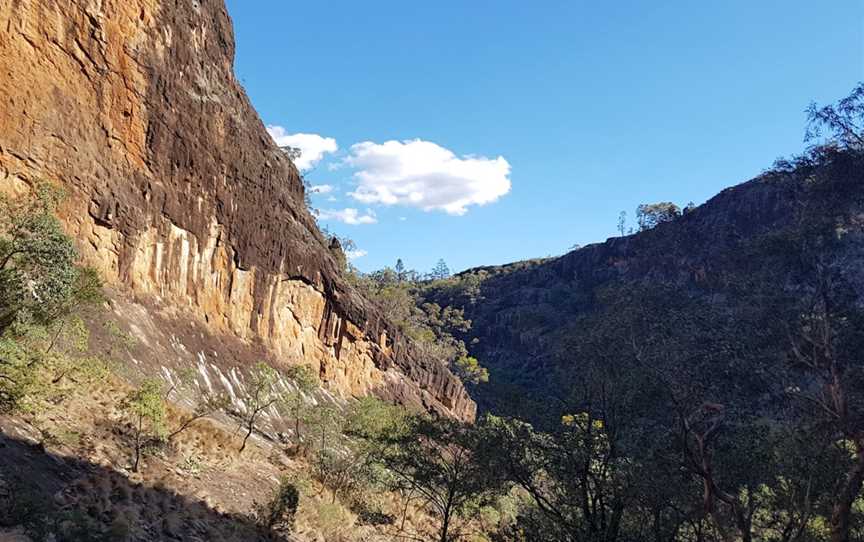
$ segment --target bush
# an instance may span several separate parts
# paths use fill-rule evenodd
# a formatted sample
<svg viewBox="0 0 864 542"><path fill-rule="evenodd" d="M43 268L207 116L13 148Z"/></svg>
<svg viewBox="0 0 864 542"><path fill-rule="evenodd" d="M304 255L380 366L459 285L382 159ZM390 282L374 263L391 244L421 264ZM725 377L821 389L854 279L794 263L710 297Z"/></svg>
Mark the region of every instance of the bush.
<svg viewBox="0 0 864 542"><path fill-rule="evenodd" d="M372 507L365 503L356 503L351 509L357 514L359 523L363 525L377 526L380 525L391 525L395 523L395 516Z"/></svg>
<svg viewBox="0 0 864 542"><path fill-rule="evenodd" d="M54 212L63 195L61 190L41 181L35 185L29 194L13 199L0 194L0 410L9 411L27 407L24 400L36 392L58 382L46 374L56 368L61 376L76 365L59 347L63 342L79 353L86 350L88 333L83 323L76 315L84 306L98 303L101 299L101 284L96 271L75 266L77 256L72 239L65 235Z"/></svg>
<svg viewBox="0 0 864 542"><path fill-rule="evenodd" d="M129 394L123 402L121 406L129 415L132 426L132 431L134 454L132 469L137 473L140 460L145 451L154 445L164 441L166 434L165 424L166 410L161 383L157 380L150 379L143 382L141 386Z"/></svg>
<svg viewBox="0 0 864 542"><path fill-rule="evenodd" d="M268 502L255 504L255 513L258 523L267 531L279 533L290 533L294 531L295 520L300 498L300 492L289 477L284 477Z"/></svg>

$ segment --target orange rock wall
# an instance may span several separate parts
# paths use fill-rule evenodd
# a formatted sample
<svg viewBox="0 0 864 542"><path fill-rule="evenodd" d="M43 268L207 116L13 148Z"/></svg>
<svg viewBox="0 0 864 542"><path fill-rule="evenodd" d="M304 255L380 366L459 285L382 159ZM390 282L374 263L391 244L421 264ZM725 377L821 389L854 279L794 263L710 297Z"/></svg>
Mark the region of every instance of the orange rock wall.
<svg viewBox="0 0 864 542"><path fill-rule="evenodd" d="M62 214L69 233L78 239L81 253L123 297L148 299L170 314L201 320L210 331L266 347L274 364L306 363L316 368L330 390L347 397L374 393L426 409L471 420L476 408L459 381L439 361L423 359L387 320L343 281L335 260L303 203L303 188L297 171L274 145L233 74L234 45L230 21L222 1L161 2L157 0L8 0L0 5L0 188L17 190L40 178L63 184L70 194Z"/></svg>

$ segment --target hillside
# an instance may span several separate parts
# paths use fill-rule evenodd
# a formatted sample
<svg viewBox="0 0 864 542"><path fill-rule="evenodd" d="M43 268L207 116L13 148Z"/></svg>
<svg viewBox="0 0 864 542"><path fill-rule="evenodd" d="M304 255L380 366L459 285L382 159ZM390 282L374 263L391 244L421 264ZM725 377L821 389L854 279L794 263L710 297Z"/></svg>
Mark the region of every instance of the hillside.
<svg viewBox="0 0 864 542"><path fill-rule="evenodd" d="M140 340L139 370L150 375L197 365L209 380L220 382L219 374L248 367L261 356L278 366L311 365L329 390L344 397L374 394L414 407L466 419L474 416L474 405L459 382L436 360L424 358L377 310L343 282L338 260L303 203L303 186L296 169L271 140L233 73L234 43L231 22L222 2L165 2L138 0L130 2L9 2L0 7L0 22L7 36L0 45L0 184L3 192L18 192L40 179L61 184L69 194L62 210L67 233L76 239L85 262L97 268L116 294L115 317Z"/></svg>
<svg viewBox="0 0 864 542"><path fill-rule="evenodd" d="M752 180L727 189L681 217L645 231L586 246L556 258L468 270L434 289L428 297L444 306L462 307L473 325L464 338L471 351L490 370L490 384L471 389L483 410L537 418L536 406L525 405L524 398L562 394L580 370L579 348L589 339L584 332L609 324L605 314L612 311L633 316L645 309L634 290L668 296L679 303L703 303L729 315L741 315L746 308L758 313L749 317L767 324L781 317L795 304L786 299L778 305L758 306L770 290L771 297L803 301L818 281L814 267L837 269L836 281L850 292L858 304L864 302L864 222L864 163L857 154L842 154L824 164L791 170L772 170ZM610 346L624 359L632 352L631 337ZM774 355L783 358L788 347L788 338L775 338ZM735 329L737 342L747 343L755 334L753 329ZM649 317L661 321L678 308L672 303ZM646 326L635 325L635 335L642 336L653 331Z"/></svg>

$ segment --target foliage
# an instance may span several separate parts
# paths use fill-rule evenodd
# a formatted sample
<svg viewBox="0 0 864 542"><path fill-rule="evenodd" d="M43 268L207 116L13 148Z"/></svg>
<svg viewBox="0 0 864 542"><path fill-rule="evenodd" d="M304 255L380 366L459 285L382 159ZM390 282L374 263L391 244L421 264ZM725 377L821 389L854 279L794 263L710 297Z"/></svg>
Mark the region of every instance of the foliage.
<svg viewBox="0 0 864 542"><path fill-rule="evenodd" d="M681 210L676 204L669 202L660 202L651 204L642 204L637 207L636 216L639 231L646 231L653 228L662 223L672 221L681 216Z"/></svg>
<svg viewBox="0 0 864 542"><path fill-rule="evenodd" d="M392 436L402 434L406 428L407 415L404 409L397 405L388 404L372 396L362 398L353 403L346 419L345 428L345 433L350 436L372 441L381 441Z"/></svg>
<svg viewBox="0 0 864 542"><path fill-rule="evenodd" d="M300 500L300 493L290 477L283 477L270 499L263 503L255 503L255 515L259 524L268 531L287 534L293 532L295 524L296 515Z"/></svg>
<svg viewBox="0 0 864 542"><path fill-rule="evenodd" d="M625 501L632 495L629 485L627 460L617 454L602 421L585 412L562 416L560 425L553 433L538 433L526 422L490 417L485 427L488 445L499 452L491 455L495 470L499 469L515 484L531 497L534 505L524 510L520 520L520 530L534 539L554 541L599 540L616 540L620 531Z"/></svg>
<svg viewBox="0 0 864 542"><path fill-rule="evenodd" d="M164 440L168 436L165 424L166 416L166 409L161 381L154 379L149 379L142 382L140 386L128 394L121 406L130 418L134 452L132 470L138 472L140 460L146 449Z"/></svg>
<svg viewBox="0 0 864 542"><path fill-rule="evenodd" d="M371 521L382 521L386 517L375 504L377 494L381 491L388 476L381 468L378 457L384 444L405 431L406 414L403 408L385 403L373 397L366 397L352 403L346 414L327 407L316 409L311 420L320 437L313 465L315 478L331 490L333 503L338 499ZM339 431L345 437L339 440Z"/></svg>
<svg viewBox="0 0 864 542"><path fill-rule="evenodd" d="M378 471L368 457L354 451L341 451L330 448L319 448L313 464L314 477L332 491L332 503L338 499L342 502L351 504L356 507L361 508L370 496L367 490L377 482Z"/></svg>
<svg viewBox="0 0 864 542"><path fill-rule="evenodd" d="M54 213L63 196L62 191L47 183L40 182L26 195L15 198L0 195L0 333L17 321L45 324L69 313L75 302L83 301L93 293L90 288L96 276L91 272L85 272L74 266L77 256L71 239L63 233L61 225Z"/></svg>
<svg viewBox="0 0 864 542"><path fill-rule="evenodd" d="M285 369L283 373L285 377L293 381L296 386L301 390L308 393L310 391L316 388L318 384L318 378L312 368L307 365L292 365Z"/></svg>
<svg viewBox="0 0 864 542"><path fill-rule="evenodd" d="M489 381L489 375L488 370L480 365L477 359L471 356L462 356L456 360L454 365L456 374L461 378L463 382L468 382L475 385Z"/></svg>
<svg viewBox="0 0 864 542"><path fill-rule="evenodd" d="M63 196L62 191L45 182L38 182L29 193L16 198L0 196L0 410L7 411L22 408L34 408L40 397L51 392L57 393L64 378L87 375L99 363L85 356L90 335L80 315L88 307L101 302L101 282L95 270L76 266L77 255L71 239L65 235L54 213Z"/></svg>
<svg viewBox="0 0 864 542"><path fill-rule="evenodd" d="M791 384L785 389L800 413L800 429L833 445L830 450L824 450L823 454L833 456L834 483L830 527L833 540L848 540L860 513L856 508L864 482L864 381L864 364L860 360L859 352L864 345L864 312L858 306L854 295L844 283L840 269L819 261L813 272L814 280L811 286L811 294L799 316L791 338L789 371L784 375Z"/></svg>
<svg viewBox="0 0 864 542"><path fill-rule="evenodd" d="M310 423L314 426L319 450L324 450L327 446L328 442L337 435L341 433L343 422L342 413L334 406L320 404L313 409L310 418Z"/></svg>
<svg viewBox="0 0 864 542"><path fill-rule="evenodd" d="M406 270L400 271L387 268L367 274L353 273L352 283L369 299L373 300L404 333L413 340L416 348L425 355L445 363L467 383L476 385L488 381L488 371L482 367L477 359L469 356L467 347L459 337L470 330L472 322L464 317L464 310L449 306L442 306L426 298L430 293L451 285L457 285L471 295L479 292L479 280L474 276L465 279L449 277L449 271L438 279L424 281L416 271ZM438 276L433 272L430 276Z"/></svg>
<svg viewBox="0 0 864 542"><path fill-rule="evenodd" d="M430 418L419 416L410 419L406 431L385 437L378 459L394 476L390 485L391 489L415 496L427 511L439 520L436 538L441 542L464 540L469 533L468 523L480 510L485 501L494 495L503 482L486 468L487 463L476 456L480 451L478 433L471 427L452 420Z"/></svg>
<svg viewBox="0 0 864 542"><path fill-rule="evenodd" d="M844 162L846 158L860 156L864 139L864 82L859 82L847 97L840 100L835 104L820 106L813 101L806 110L807 124L804 140L812 143L805 152L788 158L778 158L766 175L781 175L810 174L820 167L836 162Z"/></svg>
<svg viewBox="0 0 864 542"><path fill-rule="evenodd" d="M310 421L311 417L311 409L307 402L305 395L312 391L318 385L318 379L313 370L309 366L303 365L294 365L285 370L285 376L293 381L296 388L285 395L283 402L288 412L294 418L294 437L298 444L302 441L301 430L302 424Z"/></svg>
<svg viewBox="0 0 864 542"><path fill-rule="evenodd" d="M439 259L435 266L432 270L430 274L430 278L434 280L440 280L448 278L450 276L450 272L449 268L446 263L443 259Z"/></svg>
<svg viewBox="0 0 864 542"><path fill-rule="evenodd" d="M830 133L829 141L842 148L859 151L864 147L864 83L859 82L848 96L833 104L820 107L814 102L810 104L806 111L807 117L807 127L805 135L805 141L816 140L824 135L824 130Z"/></svg>
<svg viewBox="0 0 864 542"><path fill-rule="evenodd" d="M277 388L279 373L265 362L261 361L256 364L249 376L249 382L244 395L245 409L240 413L241 425L246 431L240 448L237 453L242 453L245 449L249 439L255 430L260 414L271 407L285 401L285 395Z"/></svg>

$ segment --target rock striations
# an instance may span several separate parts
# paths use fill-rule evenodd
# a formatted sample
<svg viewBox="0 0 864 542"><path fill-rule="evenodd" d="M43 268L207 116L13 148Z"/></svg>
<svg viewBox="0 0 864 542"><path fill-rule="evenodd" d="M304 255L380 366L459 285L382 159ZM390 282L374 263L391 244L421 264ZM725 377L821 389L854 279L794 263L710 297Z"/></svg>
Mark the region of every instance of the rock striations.
<svg viewBox="0 0 864 542"><path fill-rule="evenodd" d="M62 217L87 261L99 269L125 305L132 301L159 313L160 322L194 319L214 338L209 350L218 357L220 336L249 345L250 351L263 351L275 363L307 363L317 368L330 390L344 396L375 394L443 414L472 420L476 408L459 381L439 362L421 357L405 337L341 278L338 264L303 203L303 185L296 169L273 143L233 73L234 44L231 23L222 0L10 0L0 5L0 184L5 191L16 190L38 178L60 182L70 192Z"/></svg>

